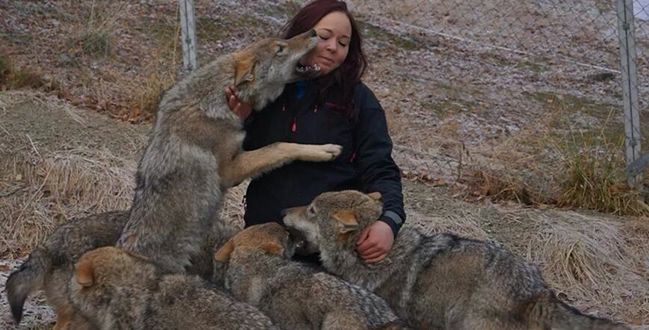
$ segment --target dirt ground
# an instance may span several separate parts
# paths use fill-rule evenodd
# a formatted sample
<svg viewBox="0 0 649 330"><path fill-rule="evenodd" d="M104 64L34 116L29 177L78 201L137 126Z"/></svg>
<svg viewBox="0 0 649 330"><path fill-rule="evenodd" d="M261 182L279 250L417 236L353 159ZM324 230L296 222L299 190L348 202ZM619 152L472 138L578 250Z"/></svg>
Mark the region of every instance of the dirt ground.
<svg viewBox="0 0 649 330"><path fill-rule="evenodd" d="M13 231L15 239L2 242L2 259L0 263L0 286L4 286L7 274L20 262L34 242L21 241L20 232L31 229L35 222L47 217L56 220L42 225L43 238L58 224L73 217L106 210L128 207L135 164L150 126L126 124L95 113L82 110L39 92L0 92L0 130L2 145L0 152L3 162L0 200L3 204L0 225ZM496 204L490 202L470 203L454 198L446 188L405 180L404 187L409 225L419 227L428 232L451 231L473 238L494 240L539 264L546 278L564 300L589 313L622 320L649 330L649 296L648 271L649 261L638 243L649 239L649 226L643 221L600 214L551 209L543 210L526 208L514 203ZM76 192L77 196L69 197L65 191L55 191L55 183L49 179L65 172L82 171L76 182L82 185L90 178L103 188L112 180L112 193L98 199L96 193L107 189L88 189ZM52 311L44 305L42 296L29 299L21 329L48 328L53 321ZM240 221L240 202L243 187L236 187L231 193L224 213L232 221ZM0 328L13 329L4 292L0 300ZM34 172L19 172L26 165L35 167ZM84 155L79 159L71 156L70 149ZM18 205L14 210L7 205ZM624 306L637 306L631 310ZM42 193L47 189L52 190L47 194ZM65 164L57 167L57 161ZM16 223L18 216L23 220Z"/></svg>

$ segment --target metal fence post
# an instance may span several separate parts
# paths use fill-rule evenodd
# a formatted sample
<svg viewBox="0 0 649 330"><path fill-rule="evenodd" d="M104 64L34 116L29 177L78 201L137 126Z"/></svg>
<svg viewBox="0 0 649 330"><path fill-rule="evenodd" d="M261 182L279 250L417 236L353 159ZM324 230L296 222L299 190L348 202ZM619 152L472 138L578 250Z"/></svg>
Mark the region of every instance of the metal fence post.
<svg viewBox="0 0 649 330"><path fill-rule="evenodd" d="M633 8L633 0L617 0L618 32L619 38L623 94L625 138L625 152L627 168L635 161L640 158L640 140L639 109L637 76L635 38L635 32ZM639 173L630 173L627 170L628 175L627 179L630 186L637 187L641 180Z"/></svg>
<svg viewBox="0 0 649 330"><path fill-rule="evenodd" d="M197 68L196 49L195 18L193 0L179 0L181 31L181 40L183 55L183 61L182 76L186 75Z"/></svg>

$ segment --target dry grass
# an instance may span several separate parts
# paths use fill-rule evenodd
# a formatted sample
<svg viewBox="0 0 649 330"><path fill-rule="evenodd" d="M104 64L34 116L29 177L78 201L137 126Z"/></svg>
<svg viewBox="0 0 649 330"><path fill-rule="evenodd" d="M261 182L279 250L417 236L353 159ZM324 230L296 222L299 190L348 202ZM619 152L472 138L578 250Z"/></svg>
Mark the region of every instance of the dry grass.
<svg viewBox="0 0 649 330"><path fill-rule="evenodd" d="M105 57L110 55L114 47L114 36L117 32L119 24L118 22L119 18L124 16L124 11L127 9L125 4L116 3L112 4L108 3L92 1L90 5L90 12L87 21L83 25L79 27L79 33L73 36L70 42L79 46L85 55L97 57Z"/></svg>
<svg viewBox="0 0 649 330"><path fill-rule="evenodd" d="M622 224L609 219L592 216L587 216L573 212L552 212L533 216L538 220L539 230L528 244L528 259L541 265L545 277L564 299L576 303L581 308L601 315L602 311L592 306L605 306L616 313L615 317L646 321L649 316L649 286L645 280L649 274L644 270L639 270L637 265L643 263L642 254L638 254L627 241L627 233L622 228Z"/></svg>
<svg viewBox="0 0 649 330"><path fill-rule="evenodd" d="M33 155L28 158L20 157L0 161L0 168L4 169L0 186L0 225L6 229L0 237L0 257L17 257L29 252L37 244L45 239L57 226L74 218L104 211L126 209L130 206L134 186L135 160L120 158L109 150L95 150L91 148L78 148L72 150L58 151L40 155ZM228 191L221 215L229 222L240 228L243 226L243 199L246 183ZM14 147L18 149L32 149L30 145Z"/></svg>
<svg viewBox="0 0 649 330"><path fill-rule="evenodd" d="M79 148L71 150L59 151L41 155L36 158L27 159L19 156L11 159L4 159L0 165L8 171L3 173L5 180L2 188L6 195L0 199L0 211L2 227L7 229L2 236L5 247L0 251L0 255L8 255L15 257L29 251L40 242L58 225L70 219L102 211L124 209L130 205L134 183L133 176L135 165L133 160L121 159L108 150L94 150L90 148ZM18 148L32 146L14 146Z"/></svg>
<svg viewBox="0 0 649 330"><path fill-rule="evenodd" d="M8 56L0 54L0 90L6 90L27 88L34 89L43 89L47 91L50 91L58 88L58 86L51 78L49 79L44 78L42 73L30 68L18 68Z"/></svg>
<svg viewBox="0 0 649 330"><path fill-rule="evenodd" d="M158 69L154 69L143 83L139 82L133 84L132 92L130 112L127 119L132 122L139 122L149 120L154 117L160 100L164 91L168 89L175 81L175 74L171 71L175 66L167 67L172 69L163 72Z"/></svg>
<svg viewBox="0 0 649 330"><path fill-rule="evenodd" d="M596 141L591 138L582 138L583 142L575 142L562 148L566 164L561 183L561 188L556 202L560 206L579 207L621 215L649 215L649 209L640 192L629 187L626 183L626 178L623 171L624 163L619 151L623 150L622 143L610 143L603 139Z"/></svg>
<svg viewBox="0 0 649 330"><path fill-rule="evenodd" d="M527 205L551 205L559 207L588 209L618 215L641 216L649 215L649 208L641 191L629 187L626 183L622 125L615 118L617 109L605 104L590 103L586 100L543 93L540 97L546 103L548 114L543 120L528 127L490 152L481 152L482 160L471 164L460 182L467 185L464 195L474 200L488 197L493 200L515 201ZM578 112L597 117L600 121L597 128L576 127L570 120Z"/></svg>
<svg viewBox="0 0 649 330"><path fill-rule="evenodd" d="M164 91L171 87L176 80L177 68L181 65L179 55L180 23L175 19L173 22L168 22L159 26L150 27L150 33L156 36L158 47L152 50L152 55L144 69L146 79L133 82L129 85L130 95L128 121L135 122L149 120L154 117L157 110L157 105Z"/></svg>
<svg viewBox="0 0 649 330"><path fill-rule="evenodd" d="M493 201L510 200L523 204L530 205L541 202L538 196L534 197L528 186L520 179L505 173L501 173L488 169L482 169L480 170L475 170L464 179L468 181L469 190L469 194L476 198L490 197Z"/></svg>

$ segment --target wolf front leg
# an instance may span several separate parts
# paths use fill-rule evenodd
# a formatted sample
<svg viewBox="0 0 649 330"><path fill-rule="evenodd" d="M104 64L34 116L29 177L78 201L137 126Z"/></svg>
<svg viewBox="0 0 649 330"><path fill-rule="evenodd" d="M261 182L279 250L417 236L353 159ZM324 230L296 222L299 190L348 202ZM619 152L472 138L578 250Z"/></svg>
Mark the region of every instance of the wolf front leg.
<svg viewBox="0 0 649 330"><path fill-rule="evenodd" d="M331 144L315 145L278 142L256 150L242 152L238 154L231 160L222 160L219 165L219 173L221 177L223 185L227 187L233 186L248 178L254 177L295 160L311 161L316 162L330 161L336 158L342 152L342 146Z"/></svg>

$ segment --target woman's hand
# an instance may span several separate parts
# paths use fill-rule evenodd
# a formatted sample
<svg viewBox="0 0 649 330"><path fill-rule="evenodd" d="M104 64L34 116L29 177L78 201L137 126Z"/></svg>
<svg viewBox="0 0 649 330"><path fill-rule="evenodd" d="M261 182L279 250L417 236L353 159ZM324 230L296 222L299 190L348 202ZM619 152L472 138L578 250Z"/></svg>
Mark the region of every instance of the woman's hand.
<svg viewBox="0 0 649 330"><path fill-rule="evenodd" d="M359 238L356 249L363 260L367 263L375 263L383 260L390 250L393 244L394 240L393 232L388 224L382 221L376 221L371 225L364 229Z"/></svg>
<svg viewBox="0 0 649 330"><path fill-rule="evenodd" d="M249 103L241 102L238 98L235 93L236 90L231 86L225 87L225 92L228 104L228 106L232 112L234 112L241 120L245 120L249 116L252 111L252 107Z"/></svg>

